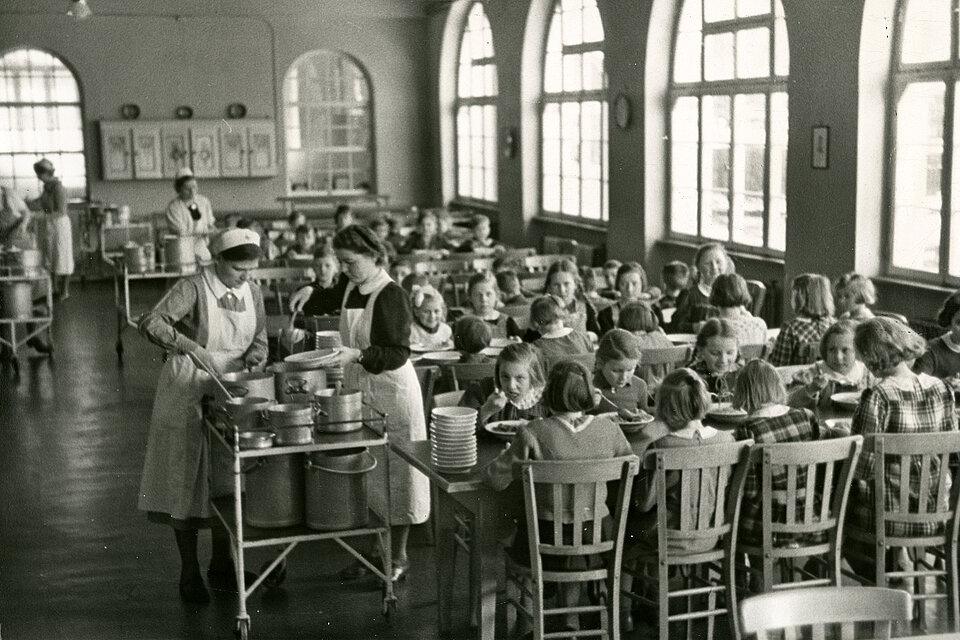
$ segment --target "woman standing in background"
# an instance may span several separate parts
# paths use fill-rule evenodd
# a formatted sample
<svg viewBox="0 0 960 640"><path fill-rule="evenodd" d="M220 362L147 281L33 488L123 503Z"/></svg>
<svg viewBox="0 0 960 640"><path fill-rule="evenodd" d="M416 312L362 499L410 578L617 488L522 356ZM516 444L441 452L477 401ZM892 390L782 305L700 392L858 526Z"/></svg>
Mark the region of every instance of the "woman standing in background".
<svg viewBox="0 0 960 640"><path fill-rule="evenodd" d="M190 169L184 168L178 172L174 185L177 197L170 201L164 213L170 232L179 236L194 236L194 252L199 262L208 262L212 259L208 244L208 236L215 231L215 220L210 201L198 191L197 181Z"/></svg>
<svg viewBox="0 0 960 640"><path fill-rule="evenodd" d="M72 228L68 213L68 205L66 192L59 178L55 177L55 169L51 161L45 158L34 163L33 168L38 178L44 185L39 197L27 202L30 209L47 213L45 254L53 280L54 295L59 300L68 299L70 278L74 270L74 262L72 240Z"/></svg>

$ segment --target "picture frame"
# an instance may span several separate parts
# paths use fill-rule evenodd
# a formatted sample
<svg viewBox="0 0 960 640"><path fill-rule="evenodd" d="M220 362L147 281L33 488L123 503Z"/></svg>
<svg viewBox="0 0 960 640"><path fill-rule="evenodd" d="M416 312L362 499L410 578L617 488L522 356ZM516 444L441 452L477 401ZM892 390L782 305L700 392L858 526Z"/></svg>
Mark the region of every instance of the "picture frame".
<svg viewBox="0 0 960 640"><path fill-rule="evenodd" d="M811 145L811 168L816 169L825 170L829 168L829 136L830 130L829 126L822 125L812 126Z"/></svg>

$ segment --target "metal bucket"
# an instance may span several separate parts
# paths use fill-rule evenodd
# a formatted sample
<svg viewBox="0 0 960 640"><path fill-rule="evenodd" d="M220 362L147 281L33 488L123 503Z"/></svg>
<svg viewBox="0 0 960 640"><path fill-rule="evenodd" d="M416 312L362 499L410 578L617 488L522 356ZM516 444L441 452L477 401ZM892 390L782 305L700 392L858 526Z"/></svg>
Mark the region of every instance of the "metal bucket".
<svg viewBox="0 0 960 640"><path fill-rule="evenodd" d="M128 272L136 274L144 273L147 269L147 261L144 247L135 243L129 243L124 246L124 259Z"/></svg>
<svg viewBox="0 0 960 640"><path fill-rule="evenodd" d="M32 305L33 295L33 283L29 280L7 280L0 284L0 317L19 320L33 317Z"/></svg>
<svg viewBox="0 0 960 640"><path fill-rule="evenodd" d="M236 427L238 431L256 431L262 428L263 413L274 401L260 397L249 397L225 399L222 406L227 423Z"/></svg>
<svg viewBox="0 0 960 640"><path fill-rule="evenodd" d="M322 368L318 368L302 370L288 363L276 363L271 368L274 378L275 397L281 403L313 403L315 391L326 389L327 379L326 371Z"/></svg>
<svg viewBox="0 0 960 640"><path fill-rule="evenodd" d="M355 389L323 389L314 393L314 400L317 412L315 422L317 432L338 433L355 431L362 428L362 391Z"/></svg>
<svg viewBox="0 0 960 640"><path fill-rule="evenodd" d="M220 379L224 385L234 396L243 397L257 397L275 401L274 376L271 372L244 371L223 374ZM216 389L218 401L222 401L226 399L221 389L217 385Z"/></svg>
<svg viewBox="0 0 960 640"><path fill-rule="evenodd" d="M266 456L257 458L254 464L244 469L245 479L245 498L244 521L247 525L264 528L286 527L302 523L304 518L305 494L304 454L288 454L290 455Z"/></svg>
<svg viewBox="0 0 960 640"><path fill-rule="evenodd" d="M196 257L194 249L194 239L189 236L166 235L164 238L164 253L166 265L171 268L178 268L196 264Z"/></svg>
<svg viewBox="0 0 960 640"><path fill-rule="evenodd" d="M377 459L365 449L350 449L345 450L311 453L306 463L306 524L309 528L326 531L360 528L367 525L369 513L367 499L366 474L376 467Z"/></svg>

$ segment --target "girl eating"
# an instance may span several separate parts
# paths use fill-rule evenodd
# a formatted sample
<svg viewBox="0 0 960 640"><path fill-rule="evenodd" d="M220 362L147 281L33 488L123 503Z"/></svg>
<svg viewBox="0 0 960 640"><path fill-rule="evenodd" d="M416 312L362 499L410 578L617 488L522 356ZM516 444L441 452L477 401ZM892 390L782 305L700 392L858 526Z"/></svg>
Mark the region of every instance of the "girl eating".
<svg viewBox="0 0 960 640"><path fill-rule="evenodd" d="M475 383L468 388L459 405L478 409L478 428L491 421L524 419L529 420L547 415L547 411L541 400L545 384L545 377L543 361L538 349L526 343L519 343L506 346L498 357L493 378Z"/></svg>
<svg viewBox="0 0 960 640"><path fill-rule="evenodd" d="M638 340L630 333L622 329L614 329L605 334L600 342L596 357L596 368L594 374L594 382L600 394L597 412L616 412L622 421L635 421L647 416L649 400L646 383L634 374L641 358Z"/></svg>
<svg viewBox="0 0 960 640"><path fill-rule="evenodd" d="M452 328L443 320L446 316L446 308L441 294L431 286L422 286L414 285L411 292L411 298L414 314L414 322L411 327L411 333L410 340L412 345L422 345L424 350L435 351L446 349L452 345Z"/></svg>
<svg viewBox="0 0 960 640"><path fill-rule="evenodd" d="M682 291L677 298L677 307L672 319L671 325L674 332L688 333L696 331L695 326L715 313L715 309L710 303L710 297L714 281L718 275L732 272L730 260L723 245L718 243L708 243L700 247L695 255L694 264L697 268L699 276L696 285Z"/></svg>
<svg viewBox="0 0 960 640"><path fill-rule="evenodd" d="M744 365L739 353L739 344L735 330L725 319L711 318L705 322L697 337L693 359L690 364L690 368L702 377L710 392L718 395L720 402L728 399L734 387L738 371Z"/></svg>
<svg viewBox="0 0 960 640"><path fill-rule="evenodd" d="M482 353L491 343L491 335L489 325L475 316L464 316L457 320L453 329L453 337L454 347L460 354L460 363L485 363L491 361L490 357Z"/></svg>
<svg viewBox="0 0 960 640"><path fill-rule="evenodd" d="M811 362L808 345L820 342L827 329L835 322L834 309L829 280L824 275L807 273L797 276L792 283L791 305L796 315L794 319L784 324L771 352L768 359L775 366L806 364Z"/></svg>
<svg viewBox="0 0 960 640"><path fill-rule="evenodd" d="M490 327L492 337L498 338L519 337L522 332L514 319L497 310L500 296L496 277L489 271L478 273L471 277L468 283L468 293L470 300L470 308L473 314L485 321Z"/></svg>
<svg viewBox="0 0 960 640"><path fill-rule="evenodd" d="M870 279L854 272L850 272L841 276L835 283L834 290L836 305L836 311L838 318L859 321L864 321L876 317L869 306L876 303L876 291L874 285Z"/></svg>
<svg viewBox="0 0 960 640"><path fill-rule="evenodd" d="M646 302L636 301L624 305L620 312L618 320L618 328L628 331L636 337L640 349L647 349L670 348L674 346L660 327L656 313Z"/></svg>
<svg viewBox="0 0 960 640"><path fill-rule="evenodd" d="M914 371L918 373L924 373L941 378L947 378L957 376L960 372L960 290L949 296L944 302L938 313L937 321L940 326L948 330L945 334L928 342L926 352L918 358L914 366Z"/></svg>
<svg viewBox="0 0 960 640"><path fill-rule="evenodd" d="M565 314L557 300L551 296L544 296L535 300L531 305L530 324L540 335L533 343L548 361L560 359L569 355L591 353L593 350L591 338L585 333L573 329L565 325Z"/></svg>
<svg viewBox="0 0 960 640"><path fill-rule="evenodd" d="M410 233L403 248L402 253L410 253L414 251L433 250L439 251L447 248L442 236L439 232L439 225L437 214L431 210L424 210L419 213L417 218L416 229Z"/></svg>
<svg viewBox="0 0 960 640"><path fill-rule="evenodd" d="M814 407L829 408L831 403L830 398L833 394L846 391L859 391L873 385L876 381L864 364L857 359L854 344L855 323L849 320L840 320L830 327L824 334L820 347L821 360L794 376L794 381L801 385L788 395L788 404L792 407L813 409Z"/></svg>
<svg viewBox="0 0 960 640"><path fill-rule="evenodd" d="M709 300L711 305L717 309L717 315L732 325L740 343L762 345L767 342L767 325L763 319L753 316L746 308L752 301L745 279L737 274L720 274L714 280Z"/></svg>
<svg viewBox="0 0 960 640"><path fill-rule="evenodd" d="M634 301L639 301L646 288L647 280L643 267L638 262L628 262L618 268L614 287L618 294L618 301L600 311L597 318L600 329L600 336L617 326L619 314L623 306Z"/></svg>
<svg viewBox="0 0 960 640"><path fill-rule="evenodd" d="M566 313L565 325L580 332L592 332L596 335L600 336L600 329L596 317L596 310L591 304L583 298L582 287L578 270L574 262L568 259L561 259L550 266L547 272L545 289L544 293L555 296ZM538 338L539 334L531 328L523 338L530 343Z"/></svg>

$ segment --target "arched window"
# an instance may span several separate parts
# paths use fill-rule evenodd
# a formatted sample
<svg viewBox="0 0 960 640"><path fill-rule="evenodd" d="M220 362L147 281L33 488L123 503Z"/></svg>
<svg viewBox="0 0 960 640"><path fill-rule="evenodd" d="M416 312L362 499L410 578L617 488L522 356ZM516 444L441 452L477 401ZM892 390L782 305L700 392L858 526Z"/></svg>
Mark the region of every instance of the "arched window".
<svg viewBox="0 0 960 640"><path fill-rule="evenodd" d="M367 77L356 61L344 54L332 51L313 51L302 56L289 68L284 81L284 99L287 184L290 192L360 192L374 190L371 95Z"/></svg>
<svg viewBox="0 0 960 640"><path fill-rule="evenodd" d="M673 235L720 241L783 252L785 248L786 206L785 192L788 124L787 80L789 65L786 26L781 0L683 0L676 21L670 90L669 137L670 141L669 186L669 228Z"/></svg>
<svg viewBox="0 0 960 640"><path fill-rule="evenodd" d="M458 55L456 119L457 169L457 197L493 202L497 200L497 71L495 63L491 29L480 1L472 4L464 26Z"/></svg>
<svg viewBox="0 0 960 640"><path fill-rule="evenodd" d="M78 83L73 73L60 59L44 51L23 48L11 51L0 57L0 183L10 186L22 194L31 189L37 196L37 179L31 165L42 156L52 161L69 197L87 198L87 186L81 108L81 98Z"/></svg>
<svg viewBox="0 0 960 640"><path fill-rule="evenodd" d="M891 137L891 170L889 209L891 221L888 225L888 271L956 284L960 279L960 157L958 85L960 66L957 49L957 0L901 0L898 6L892 64Z"/></svg>
<svg viewBox="0 0 960 640"><path fill-rule="evenodd" d="M607 82L604 67L604 32L595 0L557 0L548 32L543 72L542 155L542 181L541 204L543 212L574 216L595 220L606 220L608 216L608 139L606 91Z"/></svg>

